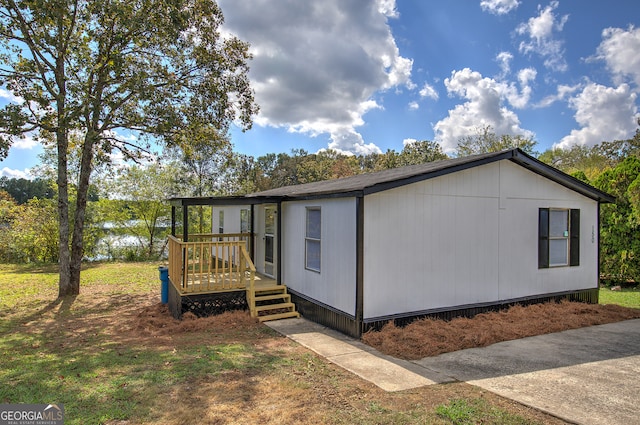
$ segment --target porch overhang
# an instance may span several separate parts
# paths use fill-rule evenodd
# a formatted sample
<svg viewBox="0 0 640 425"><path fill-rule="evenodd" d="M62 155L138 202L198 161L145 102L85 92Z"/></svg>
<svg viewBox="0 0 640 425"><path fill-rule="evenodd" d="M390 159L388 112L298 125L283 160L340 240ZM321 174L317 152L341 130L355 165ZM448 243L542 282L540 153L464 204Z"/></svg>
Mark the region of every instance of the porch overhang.
<svg viewBox="0 0 640 425"><path fill-rule="evenodd" d="M239 196L220 196L218 197L177 197L166 199L171 207L171 235L176 237L176 208L182 208L182 223L188 223L189 207L200 206L208 206L212 207L217 206L253 206L259 204L280 203L283 197L275 196L259 196L255 197ZM189 237L188 226L183 225L183 232L181 236L183 241L188 241Z"/></svg>
<svg viewBox="0 0 640 425"><path fill-rule="evenodd" d="M171 198L167 200L172 207L206 206L219 206L242 205L252 205L270 203L276 203L282 200L282 197L274 196L268 196L264 197L260 196L255 197L239 196L221 196L219 197L179 197Z"/></svg>

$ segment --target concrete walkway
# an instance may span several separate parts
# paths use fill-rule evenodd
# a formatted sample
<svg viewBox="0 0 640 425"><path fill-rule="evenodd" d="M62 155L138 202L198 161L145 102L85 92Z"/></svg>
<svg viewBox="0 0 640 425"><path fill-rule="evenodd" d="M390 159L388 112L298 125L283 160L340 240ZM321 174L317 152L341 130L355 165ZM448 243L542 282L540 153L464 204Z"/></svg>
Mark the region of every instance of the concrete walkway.
<svg viewBox="0 0 640 425"><path fill-rule="evenodd" d="M399 391L427 385L458 381L464 381L574 423L583 424L617 424L640 425L640 320L633 320L498 343L488 347L464 350L414 361L406 361L383 355L373 348L333 330L301 318L267 322L268 326L342 367L388 391Z"/></svg>

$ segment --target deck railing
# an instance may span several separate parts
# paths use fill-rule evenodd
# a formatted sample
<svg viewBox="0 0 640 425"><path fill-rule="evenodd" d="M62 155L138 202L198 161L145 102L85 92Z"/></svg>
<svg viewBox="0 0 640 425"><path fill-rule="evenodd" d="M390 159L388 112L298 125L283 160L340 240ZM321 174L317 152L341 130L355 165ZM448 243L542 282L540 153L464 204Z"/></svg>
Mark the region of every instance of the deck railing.
<svg viewBox="0 0 640 425"><path fill-rule="evenodd" d="M219 292L244 289L248 290L248 296L252 298L254 291L255 267L250 258L247 247L249 235L245 234L197 234L189 236L190 242L184 242L180 239L170 235L168 243L169 249L169 278L171 282L181 294Z"/></svg>

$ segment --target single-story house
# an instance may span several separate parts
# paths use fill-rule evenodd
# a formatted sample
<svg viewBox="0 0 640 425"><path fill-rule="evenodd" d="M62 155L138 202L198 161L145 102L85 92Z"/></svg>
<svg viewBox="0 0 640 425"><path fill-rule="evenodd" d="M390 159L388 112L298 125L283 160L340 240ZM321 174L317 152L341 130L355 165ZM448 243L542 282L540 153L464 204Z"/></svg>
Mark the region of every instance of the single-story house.
<svg viewBox="0 0 640 425"><path fill-rule="evenodd" d="M182 207L184 219L189 205L212 205L213 228L220 234L248 234L248 251L259 275L267 276L286 286L297 309L303 316L353 336L394 319L400 323L426 315L467 315L513 303L542 301L563 297L597 303L599 278L599 207L602 202L614 202L611 196L544 163L517 149L403 167L332 180L279 188L240 197L201 198L176 198L171 200L175 233L176 212Z"/></svg>

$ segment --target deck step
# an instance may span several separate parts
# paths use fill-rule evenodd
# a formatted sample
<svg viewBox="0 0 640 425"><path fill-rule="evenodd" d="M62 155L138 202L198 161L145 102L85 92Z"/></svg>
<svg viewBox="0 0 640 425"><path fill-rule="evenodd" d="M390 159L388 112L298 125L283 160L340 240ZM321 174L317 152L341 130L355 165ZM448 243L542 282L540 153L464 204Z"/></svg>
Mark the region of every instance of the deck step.
<svg viewBox="0 0 640 425"><path fill-rule="evenodd" d="M269 286L263 286L257 287L255 288L255 292L256 294L265 293L284 293L288 292L286 286L282 285L273 285Z"/></svg>
<svg viewBox="0 0 640 425"><path fill-rule="evenodd" d="M259 321L262 322L281 319L288 318L296 318L300 317L300 313L296 311L291 311L289 312L279 313L275 314L260 316L258 318Z"/></svg>
<svg viewBox="0 0 640 425"><path fill-rule="evenodd" d="M255 309L257 312L264 311L272 310L287 309L292 309L296 306L291 302L287 302L285 303L271 304L259 306L256 306Z"/></svg>
<svg viewBox="0 0 640 425"><path fill-rule="evenodd" d="M286 285L280 285L274 284L255 286L252 300L249 299L251 312L252 317L256 317L261 322L286 318L300 317L300 313L296 311L296 306L291 300L291 294L289 294Z"/></svg>
<svg viewBox="0 0 640 425"><path fill-rule="evenodd" d="M282 294L264 295L256 295L255 300L256 302L263 301L274 300L279 299L286 300L286 302L290 302L291 298L291 295L286 293L280 293Z"/></svg>

